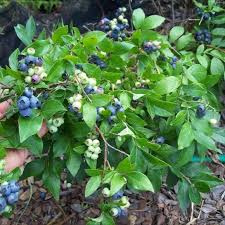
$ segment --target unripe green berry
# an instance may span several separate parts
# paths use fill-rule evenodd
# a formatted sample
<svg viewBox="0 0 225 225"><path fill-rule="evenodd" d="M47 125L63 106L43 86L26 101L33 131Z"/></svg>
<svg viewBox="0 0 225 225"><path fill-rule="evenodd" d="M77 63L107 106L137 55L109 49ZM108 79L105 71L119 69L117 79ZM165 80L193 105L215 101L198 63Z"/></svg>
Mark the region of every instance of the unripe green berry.
<svg viewBox="0 0 225 225"><path fill-rule="evenodd" d="M40 74L40 79L43 79L47 77L47 73L43 72Z"/></svg>
<svg viewBox="0 0 225 225"><path fill-rule="evenodd" d="M38 66L34 67L34 73L38 75L40 75L43 71L44 73L44 68L43 67L39 67Z"/></svg>
<svg viewBox="0 0 225 225"><path fill-rule="evenodd" d="M118 85L119 85L123 82L121 80L117 80L116 83Z"/></svg>
<svg viewBox="0 0 225 225"><path fill-rule="evenodd" d="M92 154L91 152L87 151L85 153L86 157L91 158Z"/></svg>
<svg viewBox="0 0 225 225"><path fill-rule="evenodd" d="M119 206L123 209L129 208L130 206L130 202L128 201L127 203L121 206Z"/></svg>
<svg viewBox="0 0 225 225"><path fill-rule="evenodd" d="M216 126L218 123L218 121L217 120L213 118L214 119L210 119L209 121L212 126Z"/></svg>
<svg viewBox="0 0 225 225"><path fill-rule="evenodd" d="M120 199L120 200L123 205L127 204L128 201L129 203L128 198L129 197L124 196Z"/></svg>
<svg viewBox="0 0 225 225"><path fill-rule="evenodd" d="M59 127L64 123L64 119L62 118L57 118L53 120L53 125L57 127Z"/></svg>
<svg viewBox="0 0 225 225"><path fill-rule="evenodd" d="M72 97L69 98L69 103L72 104L73 104L74 100L74 98Z"/></svg>
<svg viewBox="0 0 225 225"><path fill-rule="evenodd" d="M33 48L29 48L28 47L27 52L29 55L34 55L35 53L35 49Z"/></svg>
<svg viewBox="0 0 225 225"><path fill-rule="evenodd" d="M86 80L87 78L87 77L86 73L82 72L78 75L81 80Z"/></svg>
<svg viewBox="0 0 225 225"><path fill-rule="evenodd" d="M121 21L125 20L124 19L123 15L121 15L117 18Z"/></svg>
<svg viewBox="0 0 225 225"><path fill-rule="evenodd" d="M139 82L135 82L135 86L138 88L142 87L141 86L141 83Z"/></svg>
<svg viewBox="0 0 225 225"><path fill-rule="evenodd" d="M94 152L96 153L94 154L98 154L101 153L101 148L100 147L96 147Z"/></svg>
<svg viewBox="0 0 225 225"><path fill-rule="evenodd" d="M110 190L108 188L104 188L102 191L102 195L105 197L109 197L110 195Z"/></svg>
<svg viewBox="0 0 225 225"><path fill-rule="evenodd" d="M73 108L79 109L77 110L80 110L82 105L80 101L76 101L72 104Z"/></svg>
<svg viewBox="0 0 225 225"><path fill-rule="evenodd" d="M79 101L83 98L81 94L78 94L74 96L74 100L77 101Z"/></svg>
<svg viewBox="0 0 225 225"><path fill-rule="evenodd" d="M26 76L25 78L25 82L29 84L30 83L32 82L32 78L30 76Z"/></svg>
<svg viewBox="0 0 225 225"><path fill-rule="evenodd" d="M58 129L56 126L52 125L49 127L49 132L51 133L55 133L59 130Z"/></svg>
<svg viewBox="0 0 225 225"><path fill-rule="evenodd" d="M119 212L117 208L112 208L111 211L111 213L113 217L117 217Z"/></svg>
<svg viewBox="0 0 225 225"><path fill-rule="evenodd" d="M86 139L85 143L87 146L91 146L93 143L94 142L90 139Z"/></svg>
<svg viewBox="0 0 225 225"><path fill-rule="evenodd" d="M89 77L88 82L91 86L96 86L96 79L92 78L90 78Z"/></svg>
<svg viewBox="0 0 225 225"><path fill-rule="evenodd" d="M88 149L88 151L93 152L95 152L95 147L91 146L89 146Z"/></svg>
<svg viewBox="0 0 225 225"><path fill-rule="evenodd" d="M28 74L29 76L33 76L35 72L33 68L29 68L28 70Z"/></svg>
<svg viewBox="0 0 225 225"><path fill-rule="evenodd" d="M47 123L50 125L54 124L53 123L53 119L49 119Z"/></svg>
<svg viewBox="0 0 225 225"><path fill-rule="evenodd" d="M96 154L92 154L91 157L92 160L97 160L98 159L98 155Z"/></svg>
<svg viewBox="0 0 225 225"><path fill-rule="evenodd" d="M101 144L100 143L98 139L93 140L93 144L92 142L93 147L97 147Z"/></svg>
<svg viewBox="0 0 225 225"><path fill-rule="evenodd" d="M72 184L71 183L67 183L66 187L67 185L67 188L71 188L72 186Z"/></svg>
<svg viewBox="0 0 225 225"><path fill-rule="evenodd" d="M105 108L104 107L100 107L98 110L99 114L102 114L105 110Z"/></svg>

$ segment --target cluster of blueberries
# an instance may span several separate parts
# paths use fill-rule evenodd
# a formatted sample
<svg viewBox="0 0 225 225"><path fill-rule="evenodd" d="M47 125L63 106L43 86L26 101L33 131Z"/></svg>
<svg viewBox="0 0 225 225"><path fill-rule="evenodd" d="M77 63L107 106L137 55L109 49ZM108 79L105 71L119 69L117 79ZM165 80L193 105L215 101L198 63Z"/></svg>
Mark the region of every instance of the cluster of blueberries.
<svg viewBox="0 0 225 225"><path fill-rule="evenodd" d="M120 205L117 207L113 207L111 210L111 212L112 216L117 217L126 217L128 213L127 210L130 206L130 204L129 200L127 196L124 196L124 192L121 190L119 191L113 195L112 194L112 199L114 203L118 203ZM110 190L108 188L104 188L102 191L103 196L106 197L110 197Z"/></svg>
<svg viewBox="0 0 225 225"><path fill-rule="evenodd" d="M199 42L203 44L203 43L208 44L210 44L212 40L212 36L210 32L206 29L204 29L197 31L195 34L195 39Z"/></svg>
<svg viewBox="0 0 225 225"><path fill-rule="evenodd" d="M19 184L15 181L12 181L8 182L4 182L0 187L0 213L7 211L7 205L9 210L11 205L12 206L18 201L19 197L19 192L20 188Z"/></svg>
<svg viewBox="0 0 225 225"><path fill-rule="evenodd" d="M88 159L89 158L93 160L97 160L99 156L100 152L101 154L100 141L97 139L93 139L93 140L89 138L89 139L86 140L85 143L88 147L89 148L85 151L85 155Z"/></svg>
<svg viewBox="0 0 225 225"><path fill-rule="evenodd" d="M110 112L110 116L108 117L108 121L110 124L116 121L117 117L116 119L116 114L119 112L124 112L124 109L120 101L116 98L115 97L113 104L109 105L106 109L103 107L98 107L97 110L97 121L100 121L101 120L101 116L103 115L106 110Z"/></svg>
<svg viewBox="0 0 225 225"><path fill-rule="evenodd" d="M98 57L100 56L95 55L91 55L89 58L89 63L90 63L94 64L98 66L102 69L106 68L106 66L107 66L105 62Z"/></svg>
<svg viewBox="0 0 225 225"><path fill-rule="evenodd" d="M173 68L174 70L176 68L176 64L178 60L179 59L175 56L173 56L171 60L170 64Z"/></svg>
<svg viewBox="0 0 225 225"><path fill-rule="evenodd" d="M196 10L195 10L197 15L204 20L209 20L213 15L214 14L209 12L205 12L200 8L196 8Z"/></svg>
<svg viewBox="0 0 225 225"><path fill-rule="evenodd" d="M28 83L38 84L40 81L47 77L47 75L45 72L44 68L42 67L43 61L41 58L37 57L34 56L35 52L35 49L31 48L28 48L27 52L28 54L25 58L21 60L18 66L18 69L23 72L27 73L25 78L25 82Z"/></svg>
<svg viewBox="0 0 225 225"><path fill-rule="evenodd" d="M57 132L59 127L64 123L64 119L61 117L57 117L59 118L56 118L48 120L47 125L48 129L50 133L55 133Z"/></svg>
<svg viewBox="0 0 225 225"><path fill-rule="evenodd" d="M128 10L124 7L123 7L121 8L120 8L116 11L115 16L118 17L111 20L107 19L109 18L104 18L100 21L99 25L99 29L106 32L109 32L109 37L116 41L121 41L125 39L126 37L126 35L125 30L129 28L129 24L127 19L125 17L125 12Z"/></svg>
<svg viewBox="0 0 225 225"><path fill-rule="evenodd" d="M201 104L197 106L196 115L198 118L201 118L205 116L206 114L206 109L204 105L202 104Z"/></svg>
<svg viewBox="0 0 225 225"><path fill-rule="evenodd" d="M146 41L148 42L144 42L143 47L144 51L149 54L155 52L161 48L161 44L160 46L161 43L158 41L154 41L150 42L152 41Z"/></svg>
<svg viewBox="0 0 225 225"><path fill-rule="evenodd" d="M32 114L32 109L36 109L41 107L41 103L37 97L33 95L33 90L27 87L28 88L25 88L23 95L20 97L19 98L17 102L17 106L19 110L20 115L23 117L30 117Z"/></svg>

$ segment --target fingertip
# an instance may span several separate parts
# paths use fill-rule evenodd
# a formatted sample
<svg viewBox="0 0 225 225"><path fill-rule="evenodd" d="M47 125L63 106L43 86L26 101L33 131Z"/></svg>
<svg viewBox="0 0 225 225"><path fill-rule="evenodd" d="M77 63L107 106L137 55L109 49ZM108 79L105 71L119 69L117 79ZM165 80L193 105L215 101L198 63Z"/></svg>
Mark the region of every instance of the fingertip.
<svg viewBox="0 0 225 225"><path fill-rule="evenodd" d="M39 132L38 131L38 136L41 138L48 132L47 123L45 122L43 122L42 126Z"/></svg>

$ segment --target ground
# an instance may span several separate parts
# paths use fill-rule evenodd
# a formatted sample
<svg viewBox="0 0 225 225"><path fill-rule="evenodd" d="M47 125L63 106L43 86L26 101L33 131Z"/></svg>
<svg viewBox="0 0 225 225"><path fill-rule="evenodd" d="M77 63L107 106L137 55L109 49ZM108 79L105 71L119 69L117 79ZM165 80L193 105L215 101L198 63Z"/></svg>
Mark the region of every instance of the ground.
<svg viewBox="0 0 225 225"><path fill-rule="evenodd" d="M60 225L67 225L74 224L81 225L85 224L85 219L89 217L95 217L99 215L100 211L96 206L99 200L97 195L84 200L84 189L85 183L74 183L71 188L66 188L62 186L62 190L59 202L55 201L48 192L44 200L40 198L40 193L45 191L42 186L41 182L35 182L31 179L21 182L22 188L20 198L13 215L8 219L4 218L0 218L0 225L51 225L55 224ZM225 225L225 184L215 188L211 193L204 195L203 201L201 206L191 206L189 211L184 214L180 211L176 197L176 188L169 191L166 187L162 187L160 192L153 194L148 192L140 194L125 193L129 196L131 204L128 217L117 221L117 224L146 225L175 225L179 224L218 225ZM137 7L141 6L147 14L159 14L166 17L166 23L161 32L165 32L175 25L181 24L191 28L194 18L192 0L186 0L182 1L178 0L162 0L158 1L146 0L135 1L133 7ZM95 14L93 14L86 20L85 16L87 14L90 1L85 0L86 5L76 0L72 1L73 9L68 14L68 5L65 5L50 14L36 13L35 16L41 29L43 27L47 27L50 32L53 23L59 19L61 15L65 18L66 24L72 18L74 23L85 31L84 26L92 27L101 16L108 13L115 5L105 7L105 5L100 3L101 1L92 2L95 8ZM0 49L4 47L3 39L11 38L11 45L4 49L4 58L0 56L0 64L4 64L8 58L8 54L16 47L20 45L17 39L15 39L14 32L11 28L17 23L25 20L30 12L25 8L23 13L24 17L20 17L20 21L15 20L11 27L4 30L0 42ZM220 164L215 164L211 167L220 178L224 177L224 166ZM1 23L7 24L7 18L4 22L0 15L0 26L5 27ZM75 17L77 18L72 17L77 9L81 15ZM224 96L220 96L223 103L224 101Z"/></svg>

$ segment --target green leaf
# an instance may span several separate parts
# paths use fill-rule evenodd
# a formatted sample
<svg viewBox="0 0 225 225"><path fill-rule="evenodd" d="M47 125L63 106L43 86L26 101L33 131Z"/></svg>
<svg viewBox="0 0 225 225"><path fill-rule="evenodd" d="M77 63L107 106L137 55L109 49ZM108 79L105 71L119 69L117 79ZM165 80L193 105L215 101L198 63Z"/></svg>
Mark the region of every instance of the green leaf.
<svg viewBox="0 0 225 225"><path fill-rule="evenodd" d="M22 180L32 176L36 177L37 176L41 175L44 170L45 166L45 161L42 159L37 159L32 161L28 163L27 163L25 167L22 175L20 179Z"/></svg>
<svg viewBox="0 0 225 225"><path fill-rule="evenodd" d="M207 148L211 150L217 150L216 144L215 143L212 138L199 131L194 131L194 136L196 141L201 144L205 146Z"/></svg>
<svg viewBox="0 0 225 225"><path fill-rule="evenodd" d="M119 98L122 105L124 109L125 110L130 107L131 97L127 94L129 93L123 92L121 93Z"/></svg>
<svg viewBox="0 0 225 225"><path fill-rule="evenodd" d="M156 92L155 93L162 95L171 93L176 91L177 89L180 85L180 81L177 77L171 76L169 77L167 77L156 83L156 85L154 89L152 89Z"/></svg>
<svg viewBox="0 0 225 225"><path fill-rule="evenodd" d="M130 136L135 137L135 135L132 130L130 130L127 126L125 129L118 133L118 136L126 136L126 135Z"/></svg>
<svg viewBox="0 0 225 225"><path fill-rule="evenodd" d="M53 149L54 157L59 157L63 155L65 152L66 154L68 147L69 149L70 142L70 138L64 135L60 135L60 137L58 137L53 145Z"/></svg>
<svg viewBox="0 0 225 225"><path fill-rule="evenodd" d="M188 79L195 83L198 82L199 82L205 79L207 75L207 72L206 67L205 69L202 65L198 64L195 64L191 66L187 71L187 73Z"/></svg>
<svg viewBox="0 0 225 225"><path fill-rule="evenodd" d="M32 40L26 30L24 26L20 24L19 24L14 28L17 35L20 40L27 46L31 44L32 42Z"/></svg>
<svg viewBox="0 0 225 225"><path fill-rule="evenodd" d="M212 30L212 34L214 35L221 36L225 36L225 28L216 28Z"/></svg>
<svg viewBox="0 0 225 225"><path fill-rule="evenodd" d="M180 207L183 212L185 212L189 206L190 204L189 197L188 193L189 185L186 181L179 181L178 184L178 190L177 199L178 197Z"/></svg>
<svg viewBox="0 0 225 225"><path fill-rule="evenodd" d="M118 55L122 55L128 52L134 47L135 47L135 45L131 43L123 41L124 42L116 42L114 45L114 54Z"/></svg>
<svg viewBox="0 0 225 225"><path fill-rule="evenodd" d="M60 187L60 177L53 172L51 171L46 170L44 174L43 175L43 182L45 186L53 196L56 200L59 200Z"/></svg>
<svg viewBox="0 0 225 225"><path fill-rule="evenodd" d="M49 119L54 115L59 112L63 112L66 111L66 110L60 101L52 99L50 99L46 101L43 105L42 110L42 114L45 118Z"/></svg>
<svg viewBox="0 0 225 225"><path fill-rule="evenodd" d="M43 120L43 117L41 116L34 116L36 117L27 118L19 117L18 123L19 127L19 132L20 140L21 144L23 142L28 138L33 135L38 133L41 128Z"/></svg>
<svg viewBox="0 0 225 225"><path fill-rule="evenodd" d="M93 176L95 177L91 177L88 182L85 188L85 197L87 197L93 194L99 187L101 183L101 176Z"/></svg>
<svg viewBox="0 0 225 225"><path fill-rule="evenodd" d="M36 41L32 43L29 47L32 48L36 49L35 50L35 55L39 56L43 56L43 55L47 54L52 46L53 45L51 45L49 40L36 40Z"/></svg>
<svg viewBox="0 0 225 225"><path fill-rule="evenodd" d="M207 56L205 55L201 56L203 55L196 55L197 59L202 66L207 69L209 64Z"/></svg>
<svg viewBox="0 0 225 225"><path fill-rule="evenodd" d="M27 22L26 25L26 30L28 37L29 35L30 40L32 40L35 35L36 31L36 24L33 17L31 16Z"/></svg>
<svg viewBox="0 0 225 225"><path fill-rule="evenodd" d="M141 26L145 18L145 14L143 10L139 8L140 9L136 9L133 11L132 20L132 21L134 25L135 29L139 29Z"/></svg>
<svg viewBox="0 0 225 225"><path fill-rule="evenodd" d="M26 140L26 141L22 143L22 146L27 148L28 149L30 150L33 155L38 156L40 157L43 151L43 143L41 138L40 138L36 135L37 136L32 136L27 139Z"/></svg>
<svg viewBox="0 0 225 225"><path fill-rule="evenodd" d="M95 125L97 116L97 112L96 107L91 104L87 103L83 106L83 118L86 124L91 128Z"/></svg>
<svg viewBox="0 0 225 225"><path fill-rule="evenodd" d="M71 149L68 154L68 158L66 164L68 169L72 175L73 176L75 176L77 173L80 167L81 163L82 160L80 155L79 154L75 152Z"/></svg>
<svg viewBox="0 0 225 225"><path fill-rule="evenodd" d="M59 80L61 77L65 69L65 60L59 60L55 62L48 73L48 75L47 80L52 82L56 82L59 81Z"/></svg>
<svg viewBox="0 0 225 225"><path fill-rule="evenodd" d="M118 173L114 174L114 175L111 180L111 184L110 193L111 196L118 192L126 183L126 179L121 175Z"/></svg>
<svg viewBox="0 0 225 225"><path fill-rule="evenodd" d="M68 26L64 26L57 28L54 32L52 36L52 39L54 43L57 43L62 44L63 42L62 37L63 35L67 35L68 33Z"/></svg>
<svg viewBox="0 0 225 225"><path fill-rule="evenodd" d="M18 57L19 53L20 53L18 48L10 55L9 60L9 65L11 69L17 71L18 69Z"/></svg>
<svg viewBox="0 0 225 225"><path fill-rule="evenodd" d="M104 32L100 31L92 31L87 33L86 33L83 39L84 46L89 47L87 48L92 48L98 44L100 42L106 37L106 34Z"/></svg>
<svg viewBox="0 0 225 225"><path fill-rule="evenodd" d="M190 145L194 139L194 135L191 124L188 122L186 122L182 127L180 133L179 132L178 143L178 149L182 149L190 146Z"/></svg>
<svg viewBox="0 0 225 225"><path fill-rule="evenodd" d="M144 20L141 26L141 29L146 30L150 29L154 29L160 26L165 20L165 18L161 16L156 15L152 15L148 17L144 19Z"/></svg>
<svg viewBox="0 0 225 225"><path fill-rule="evenodd" d="M175 42L180 36L184 34L184 28L180 26L176 26L174 27L170 30L169 39L171 43Z"/></svg>
<svg viewBox="0 0 225 225"><path fill-rule="evenodd" d="M193 39L193 37L191 33L184 35L178 39L176 46L177 51L178 50L182 50L183 49L191 43Z"/></svg>
<svg viewBox="0 0 225 225"><path fill-rule="evenodd" d="M188 191L190 200L194 203L196 204L200 204L201 202L201 196L199 192L195 187L191 186L190 186Z"/></svg>
<svg viewBox="0 0 225 225"><path fill-rule="evenodd" d="M113 96L112 95L100 94L96 94L92 96L92 104L96 107L106 106L112 99Z"/></svg>
<svg viewBox="0 0 225 225"><path fill-rule="evenodd" d="M215 74L224 75L224 66L223 62L219 59L214 57L211 61L211 68L210 66L211 73L217 75Z"/></svg>
<svg viewBox="0 0 225 225"><path fill-rule="evenodd" d="M126 174L127 181L129 185L133 188L137 190L144 191L149 191L154 192L154 189L148 177L142 173L140 172L133 171Z"/></svg>
<svg viewBox="0 0 225 225"><path fill-rule="evenodd" d="M116 169L117 172L122 173L126 173L134 170L134 166L131 162L128 156L127 158L126 158L119 163Z"/></svg>
<svg viewBox="0 0 225 225"><path fill-rule="evenodd" d="M178 113L176 116L170 123L171 126L178 126L182 125L185 121L187 113L185 110L183 110L179 112Z"/></svg>

